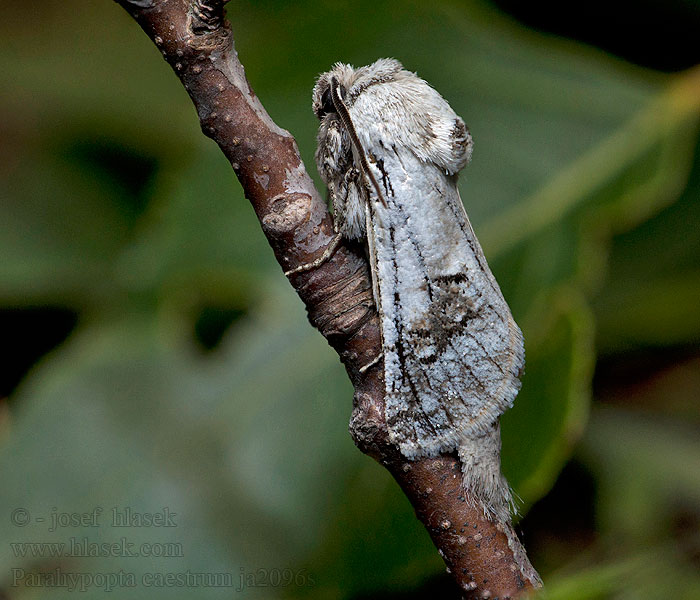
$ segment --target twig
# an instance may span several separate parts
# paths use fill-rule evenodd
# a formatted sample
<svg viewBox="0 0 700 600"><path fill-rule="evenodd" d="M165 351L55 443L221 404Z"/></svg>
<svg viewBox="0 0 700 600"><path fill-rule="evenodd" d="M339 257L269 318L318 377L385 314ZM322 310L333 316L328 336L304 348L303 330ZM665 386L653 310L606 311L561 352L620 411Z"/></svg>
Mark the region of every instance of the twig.
<svg viewBox="0 0 700 600"><path fill-rule="evenodd" d="M384 414L384 390L381 365L381 334L373 301L367 262L359 251L336 240L330 215L306 171L293 138L273 122L250 87L234 48L232 33L224 17L224 0L115 0L131 14L162 53L187 90L197 110L204 134L213 139L227 157L258 217L278 261L307 308L311 323L320 331L341 357L356 391L349 430L357 446L389 469L406 494L466 598L512 598L539 586L539 579L510 525L495 523L486 518L483 509L462 487L460 463L454 454L408 462L389 440ZM313 263L316 268L299 270L299 266ZM372 368L361 369L374 361Z"/></svg>

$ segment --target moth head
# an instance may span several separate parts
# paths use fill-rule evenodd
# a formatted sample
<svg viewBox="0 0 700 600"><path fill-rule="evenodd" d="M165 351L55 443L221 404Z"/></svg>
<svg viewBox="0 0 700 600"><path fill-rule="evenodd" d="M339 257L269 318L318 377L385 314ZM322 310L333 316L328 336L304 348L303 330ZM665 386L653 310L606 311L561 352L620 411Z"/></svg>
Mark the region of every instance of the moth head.
<svg viewBox="0 0 700 600"><path fill-rule="evenodd" d="M347 89L338 80L333 74L321 85L317 85L314 91L313 106L314 113L320 121L327 115L338 116L338 106L339 102L345 103L347 99ZM336 96L334 99L334 92Z"/></svg>
<svg viewBox="0 0 700 600"><path fill-rule="evenodd" d="M372 130L381 134L383 145L407 148L425 163L432 163L449 175L456 175L470 159L472 147L471 135L462 120L436 90L414 73L404 70L400 62L393 59L380 59L373 63L357 69L348 64L338 63L329 71L320 75L313 92L312 103L313 110L320 122L318 141L320 150L317 156L326 157L331 154L349 156L353 147L355 158L363 153L364 149L356 130L378 122L383 125ZM334 159L332 164L346 166L349 161Z"/></svg>
<svg viewBox="0 0 700 600"><path fill-rule="evenodd" d="M333 99L333 90L335 89L341 100L346 103L348 99L348 80L351 79L352 67L338 63L333 70L323 74L320 76L314 88L312 96L312 110L320 121L327 115L337 115L337 99Z"/></svg>
<svg viewBox="0 0 700 600"><path fill-rule="evenodd" d="M341 95L344 104L349 107L353 104L355 99L368 87L374 84L393 80L403 68L400 62L394 59L380 59L370 65L355 69L352 65L341 63L336 63L331 70L320 75L314 88L312 96L312 108L317 117L321 119L328 114L337 114L331 88L334 80Z"/></svg>
<svg viewBox="0 0 700 600"><path fill-rule="evenodd" d="M320 104L314 111L318 118L321 119L327 114L336 112L332 99L331 94L331 88L329 84L325 89L321 95Z"/></svg>

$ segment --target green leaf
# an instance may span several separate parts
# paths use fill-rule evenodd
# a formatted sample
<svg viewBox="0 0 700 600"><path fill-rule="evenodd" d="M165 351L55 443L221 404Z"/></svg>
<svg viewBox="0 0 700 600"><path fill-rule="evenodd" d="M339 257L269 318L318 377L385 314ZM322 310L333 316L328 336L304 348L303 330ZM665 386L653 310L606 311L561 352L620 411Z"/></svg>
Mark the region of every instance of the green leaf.
<svg viewBox="0 0 700 600"><path fill-rule="evenodd" d="M9 568L45 571L60 567L65 571L100 573L122 569L134 574L139 584L128 597L188 597L202 589L149 589L141 579L147 573L231 573L237 582L240 573L255 573L257 568L301 570L300 559L319 543L330 510L341 501L348 465L363 458L347 442L348 404L328 402L327 397L351 397L350 385L337 373L343 369L322 339L309 328L299 307L291 312L264 305L259 313L244 320L225 338L215 360L202 360L195 347L176 335L184 323L143 313L85 328L33 373L31 380L17 393L18 421L0 455L3 489L0 501L4 515L23 508L32 516L29 525L21 528L7 518L0 521L3 539L19 544L30 542L63 542L69 547L72 538L99 543L118 542L123 536L138 549L143 543L180 545L181 555L143 560L111 556L67 557L50 561L20 555L7 543L0 550L2 584L8 584ZM115 527L111 515L114 508L119 511L176 513L174 528ZM92 513L101 508L98 526L51 528L54 513ZM231 597L231 588L211 590L211 597ZM271 297L292 296L291 290L277 286ZM308 494L321 479L325 493ZM278 367L273 378L268 371L271 359ZM276 544L281 536L289 541Z"/></svg>

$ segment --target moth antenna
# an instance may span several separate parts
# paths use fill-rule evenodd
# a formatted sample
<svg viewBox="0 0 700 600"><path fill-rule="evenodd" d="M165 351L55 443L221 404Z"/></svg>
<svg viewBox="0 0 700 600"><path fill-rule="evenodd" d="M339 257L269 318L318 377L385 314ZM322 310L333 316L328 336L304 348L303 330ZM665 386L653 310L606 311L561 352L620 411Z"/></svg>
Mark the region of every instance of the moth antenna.
<svg viewBox="0 0 700 600"><path fill-rule="evenodd" d="M339 116L341 121L348 132L352 143L359 156L360 164L365 175L368 177L384 207L388 206L387 205L378 183L369 167L364 150L355 129L347 107L344 102L341 93L341 89L336 78L332 77L330 82L332 102Z"/></svg>

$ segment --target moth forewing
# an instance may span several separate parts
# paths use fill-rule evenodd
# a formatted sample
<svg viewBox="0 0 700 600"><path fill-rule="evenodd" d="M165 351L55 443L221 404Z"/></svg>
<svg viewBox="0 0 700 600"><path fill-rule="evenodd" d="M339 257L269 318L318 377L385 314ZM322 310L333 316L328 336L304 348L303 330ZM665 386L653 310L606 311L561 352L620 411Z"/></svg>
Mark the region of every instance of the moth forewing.
<svg viewBox="0 0 700 600"><path fill-rule="evenodd" d="M384 340L387 416L390 431L406 456L432 455L454 449L463 436L483 433L512 402L517 391L519 364L513 370L509 312L489 271L483 269L478 242L472 237L457 194L455 180L435 167L422 166L420 179L414 176L421 162L410 152L399 150L396 157L386 156L383 161L383 176L392 183L386 196L388 207L375 206L372 228L375 249L370 261L379 281L379 300Z"/></svg>
<svg viewBox="0 0 700 600"><path fill-rule="evenodd" d="M322 119L317 156L318 168L332 195L338 230L349 239L366 238L383 341L386 417L390 438L409 460L457 450L464 467L465 484L484 501L485 510L503 519L511 495L499 469L500 441L497 418L512 404L520 385L518 377L524 362L522 338L474 234L457 190L457 174L471 155L471 138L464 124L439 94L416 75L405 71L397 61L383 59L359 70L340 63L320 78L314 90L314 111ZM330 89L334 113L329 112L325 94Z"/></svg>

